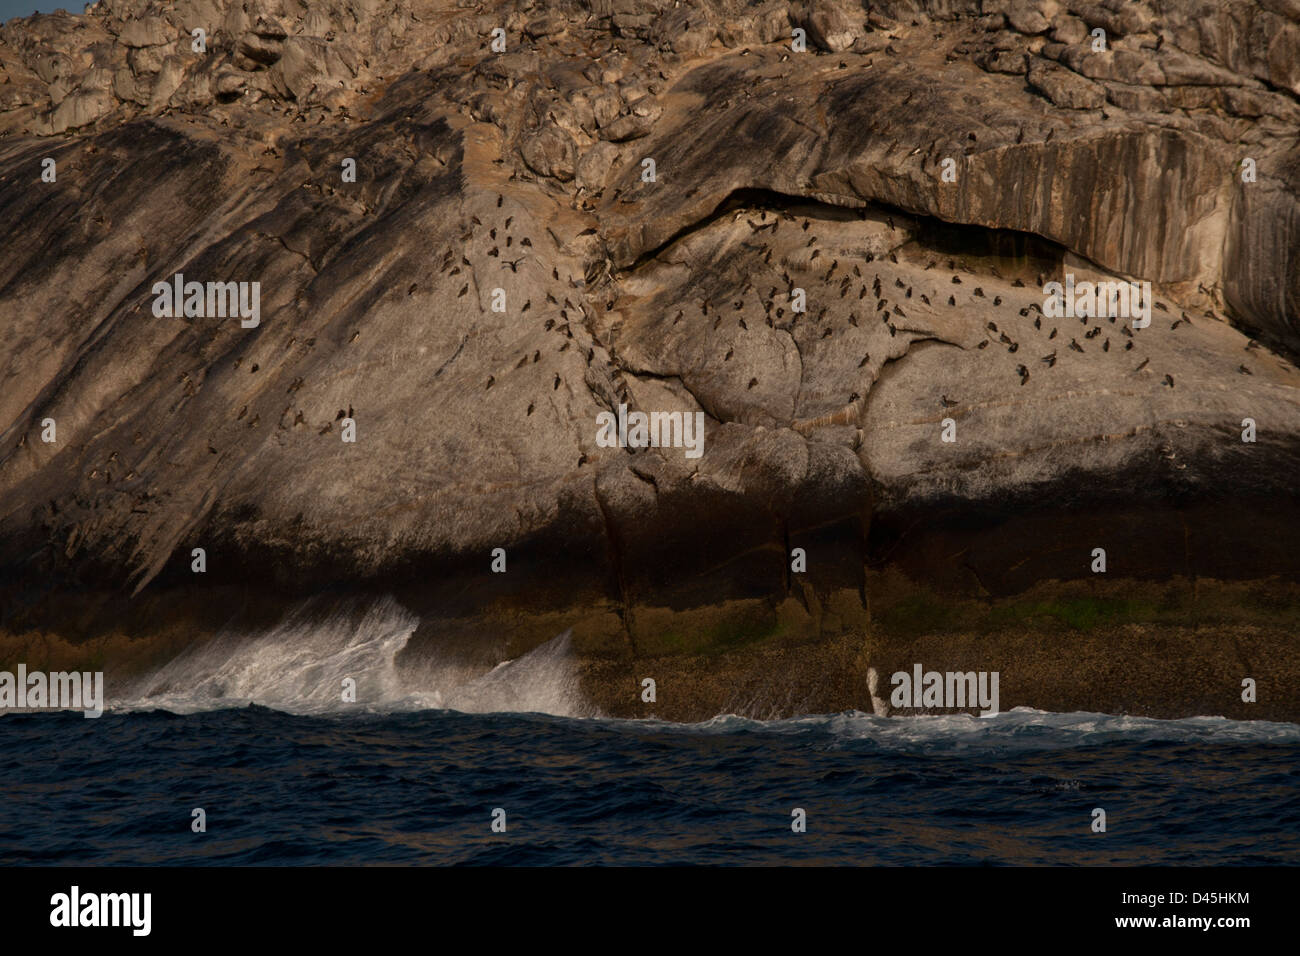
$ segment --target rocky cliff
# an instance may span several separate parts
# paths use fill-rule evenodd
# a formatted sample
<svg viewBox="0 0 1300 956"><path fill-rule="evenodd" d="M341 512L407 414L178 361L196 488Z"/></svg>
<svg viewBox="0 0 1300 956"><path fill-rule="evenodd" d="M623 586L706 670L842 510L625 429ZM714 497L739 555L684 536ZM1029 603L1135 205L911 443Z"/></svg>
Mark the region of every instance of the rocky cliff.
<svg viewBox="0 0 1300 956"><path fill-rule="evenodd" d="M143 668L229 621L275 619L289 599L325 592L391 593L422 616L409 655L447 654L484 668L572 627L593 708L689 718L872 707L871 676L922 663L1002 670L1003 706L1299 718L1294 476L1300 459L1300 9L1296 0L890 0L860 4L699 0L393 0L102 0L79 15L32 16L0 27L0 550L3 656ZM1043 287L1073 280L1150 282L1149 325L1118 316L1056 315ZM703 449L608 447L597 416L627 410L704 416ZM159 286L181 281L258 284L258 313L159 311ZM660 684L655 707L638 696L645 675ZM1259 703L1241 702L1242 678L1259 680Z"/></svg>

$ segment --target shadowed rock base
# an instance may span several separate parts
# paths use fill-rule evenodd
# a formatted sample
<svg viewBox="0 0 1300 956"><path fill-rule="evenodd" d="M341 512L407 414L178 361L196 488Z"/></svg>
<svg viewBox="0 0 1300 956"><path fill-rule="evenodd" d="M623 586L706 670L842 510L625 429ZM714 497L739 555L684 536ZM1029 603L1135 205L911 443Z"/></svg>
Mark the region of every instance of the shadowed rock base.
<svg viewBox="0 0 1300 956"><path fill-rule="evenodd" d="M504 600L467 618L442 617L428 608L395 663L414 693L452 693L456 687L426 684L429 672L469 681L571 629L580 696L572 713L698 722L725 712L763 719L852 710L912 714L889 706L890 675L921 664L926 671L999 672L999 708L1126 713L1165 718L1205 715L1239 719L1300 720L1300 701L1292 691L1300 677L1292 643L1300 617L1300 588L1278 580L1046 581L1010 598L941 594L892 569L868 574L869 614L855 589L796 598L749 598L703 607L632 606L634 642L622 624L625 607L595 597L585 606L541 608ZM0 670L25 662L30 670L106 670L109 699L190 647L218 634L266 634L297 608L250 588L222 587L201 592L165 590L127 604L118 594L87 594L29 608L0 627ZM1242 702L1245 678L1256 681L1257 703ZM353 592L337 596L361 606L379 596ZM406 608L420 608L418 594L398 597ZM643 700L646 678L654 681L654 701ZM49 622L41 628L26 625L36 615ZM874 703L870 671L878 675Z"/></svg>

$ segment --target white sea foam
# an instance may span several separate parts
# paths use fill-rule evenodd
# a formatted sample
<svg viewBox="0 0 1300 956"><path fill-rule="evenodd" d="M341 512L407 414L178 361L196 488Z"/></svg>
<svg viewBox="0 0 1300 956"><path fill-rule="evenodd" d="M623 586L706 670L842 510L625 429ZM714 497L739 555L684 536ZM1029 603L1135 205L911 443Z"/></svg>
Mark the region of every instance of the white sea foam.
<svg viewBox="0 0 1300 956"><path fill-rule="evenodd" d="M752 730L782 734L823 734L839 742L866 741L888 750L949 750L1003 748L1019 751L1100 745L1122 739L1127 742L1246 743L1300 744L1300 724L1263 721L1242 721L1213 716L1167 719L1083 712L1058 713L1018 707L990 718L964 714L881 717L857 711L765 721L723 714L704 722L683 725L656 721L650 723L687 732L725 734Z"/></svg>

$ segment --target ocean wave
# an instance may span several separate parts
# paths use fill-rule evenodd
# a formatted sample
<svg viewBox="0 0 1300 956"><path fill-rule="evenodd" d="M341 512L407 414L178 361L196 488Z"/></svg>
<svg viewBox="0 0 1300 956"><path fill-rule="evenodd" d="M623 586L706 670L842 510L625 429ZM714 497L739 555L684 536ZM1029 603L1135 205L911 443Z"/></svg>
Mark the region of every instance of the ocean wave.
<svg viewBox="0 0 1300 956"><path fill-rule="evenodd" d="M454 710L469 713L542 713L558 716L577 716L583 713L568 631L514 660L501 661L485 672L433 657L417 668L401 668L398 660L420 620L390 597L365 606L346 603L326 608L320 600L307 601L266 634L226 631L191 647L152 674L129 684L119 696L110 697L106 709L112 712L160 710L183 714L256 705L296 715L379 714L429 710ZM346 682L351 682L352 700L345 699Z"/></svg>

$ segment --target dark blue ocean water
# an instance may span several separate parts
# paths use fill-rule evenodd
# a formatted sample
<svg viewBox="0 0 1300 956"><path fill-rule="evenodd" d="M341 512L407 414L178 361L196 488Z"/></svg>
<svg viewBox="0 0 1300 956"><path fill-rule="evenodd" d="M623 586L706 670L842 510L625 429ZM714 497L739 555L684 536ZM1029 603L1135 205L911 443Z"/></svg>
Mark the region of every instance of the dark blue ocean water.
<svg viewBox="0 0 1300 956"><path fill-rule="evenodd" d="M1015 711L984 720L963 716L888 719L852 713L764 723L726 717L694 726L521 714L474 714L428 709L388 713L300 716L253 705L178 714L160 710L108 713L94 721L73 713L11 714L0 718L0 864L1300 864L1300 726L1199 718L1181 721ZM1089 831L1094 807L1107 812L1107 833ZM191 833L191 810L206 810L207 833ZM807 832L790 831L795 806L807 811ZM505 809L507 833L490 831L491 812Z"/></svg>

